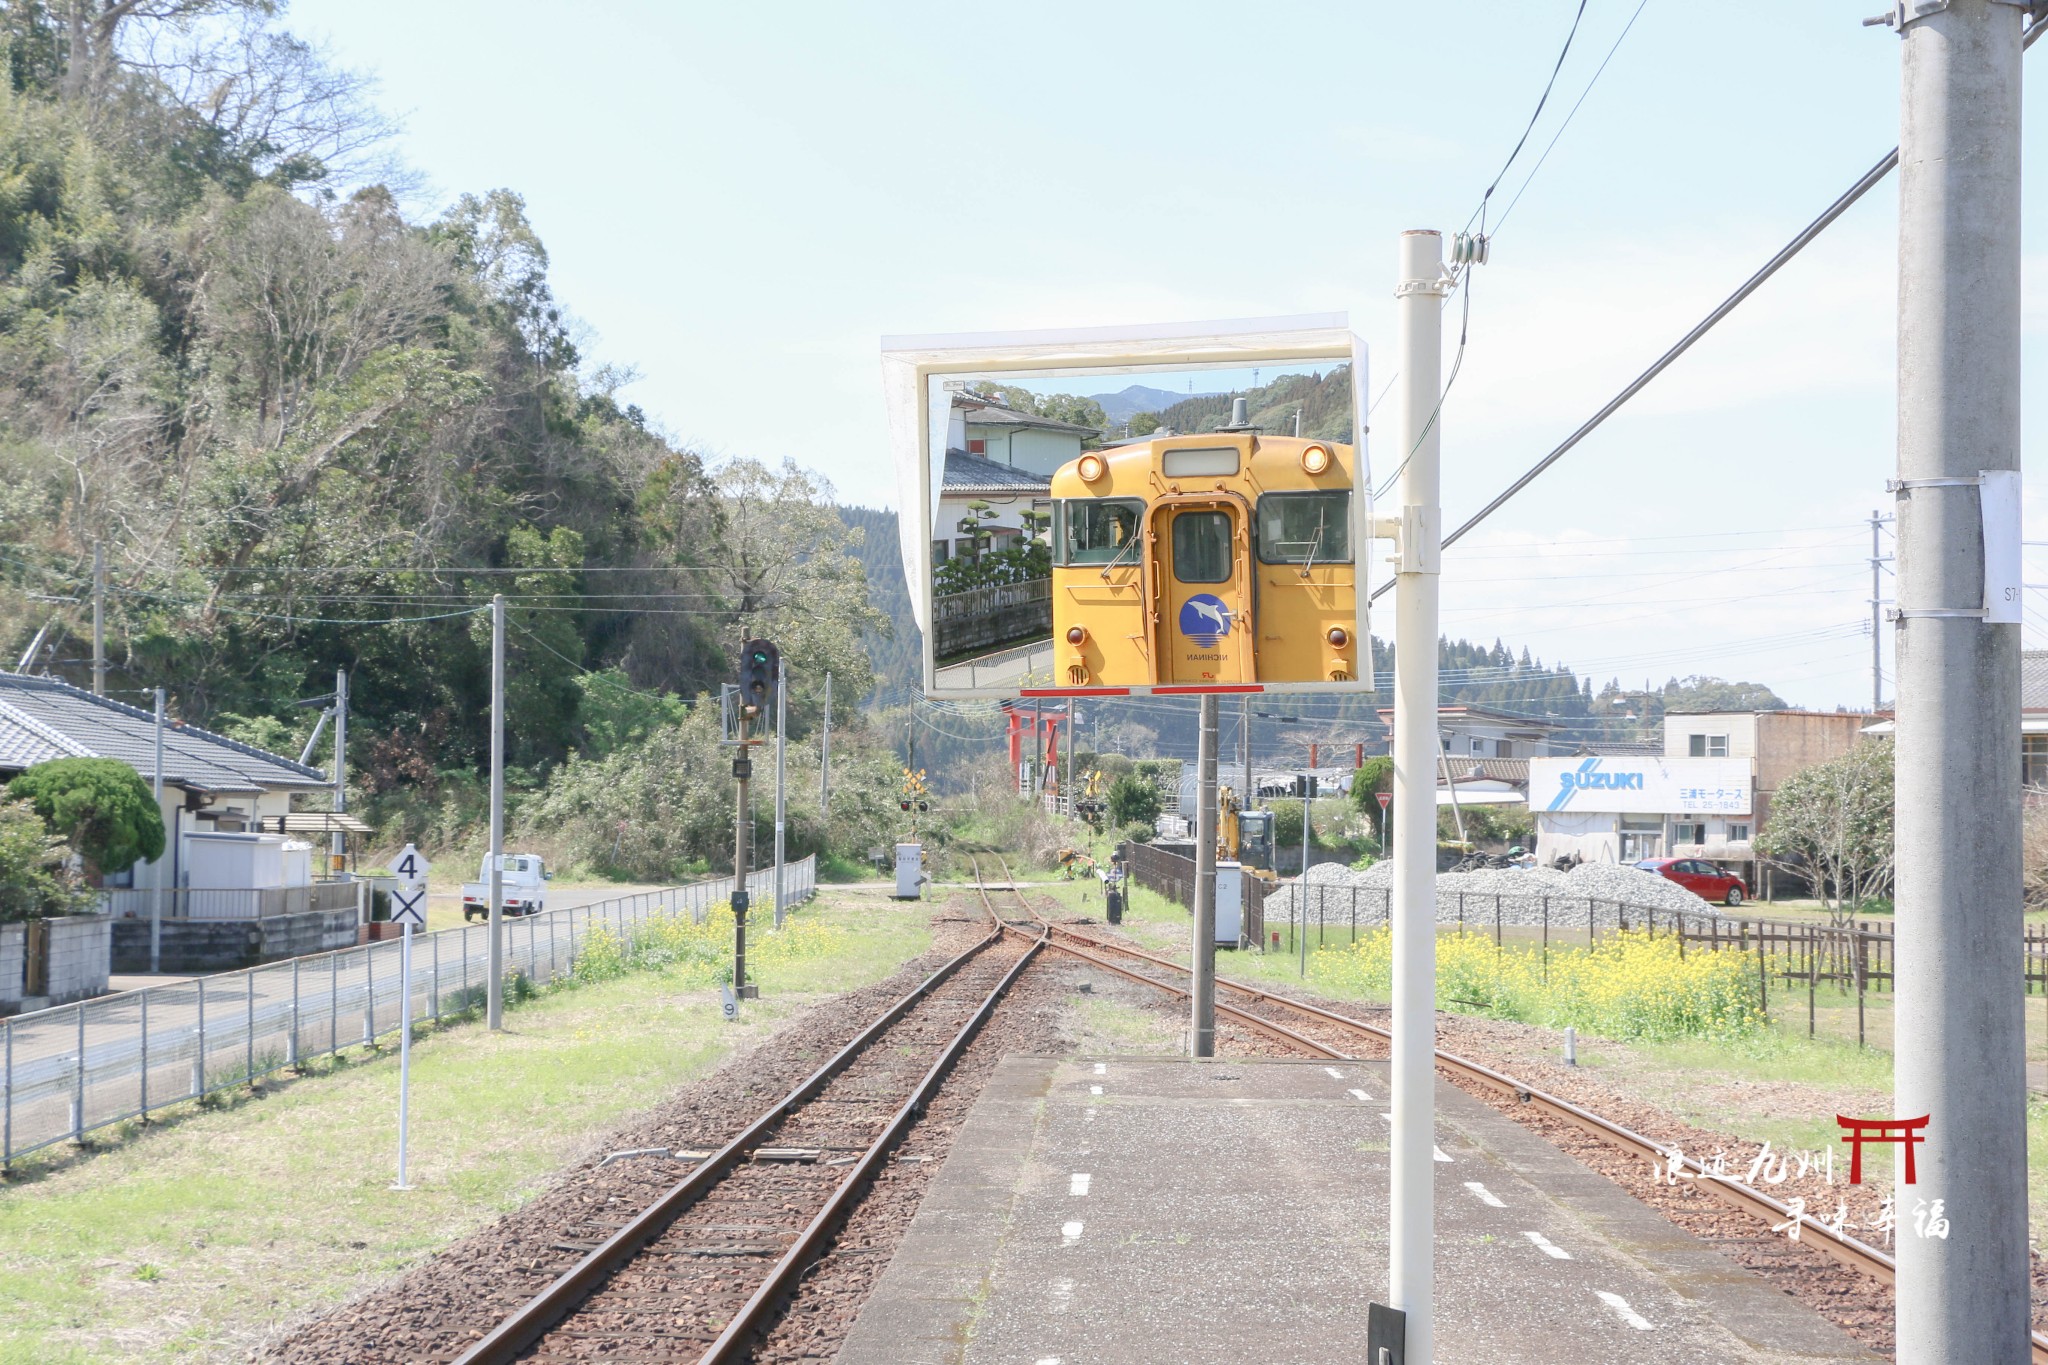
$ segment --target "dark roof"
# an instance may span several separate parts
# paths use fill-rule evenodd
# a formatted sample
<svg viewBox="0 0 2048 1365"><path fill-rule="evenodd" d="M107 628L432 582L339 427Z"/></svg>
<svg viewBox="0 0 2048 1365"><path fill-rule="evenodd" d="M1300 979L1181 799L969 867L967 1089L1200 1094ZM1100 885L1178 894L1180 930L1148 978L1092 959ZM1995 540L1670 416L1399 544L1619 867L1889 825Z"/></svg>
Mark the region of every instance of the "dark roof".
<svg viewBox="0 0 2048 1365"><path fill-rule="evenodd" d="M2021 702L2023 710L2048 709L2048 651L2022 651Z"/></svg>
<svg viewBox="0 0 2048 1365"><path fill-rule="evenodd" d="M1023 412L984 400L956 394L952 405L962 412L964 421L970 425L1018 427L1070 433L1090 436L1098 434L1095 428L1068 423Z"/></svg>
<svg viewBox="0 0 2048 1365"><path fill-rule="evenodd" d="M990 494L1005 495L1031 494L1047 495L1050 489L1050 477L955 450L947 450L942 487L942 495Z"/></svg>
<svg viewBox="0 0 2048 1365"><path fill-rule="evenodd" d="M0 772L18 772L39 763L66 757L104 757L123 761L147 776L154 773L154 714L92 693L54 678L0 673ZM323 771L191 725L166 722L164 742L164 782L192 791L241 792L309 789L328 785Z"/></svg>
<svg viewBox="0 0 2048 1365"><path fill-rule="evenodd" d="M1561 721L1482 706L1463 704L1443 704L1438 707L1439 722L1466 718L1517 727L1533 728L1553 731L1565 728ZM1376 710L1379 717L1391 729L1393 707L1381 707Z"/></svg>

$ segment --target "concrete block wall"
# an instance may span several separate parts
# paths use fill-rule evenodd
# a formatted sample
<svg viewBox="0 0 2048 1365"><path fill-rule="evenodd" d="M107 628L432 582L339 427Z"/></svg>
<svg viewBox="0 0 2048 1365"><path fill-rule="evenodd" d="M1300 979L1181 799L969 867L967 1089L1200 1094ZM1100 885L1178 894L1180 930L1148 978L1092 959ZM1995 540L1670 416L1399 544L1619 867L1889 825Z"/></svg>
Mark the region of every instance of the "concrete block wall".
<svg viewBox="0 0 2048 1365"><path fill-rule="evenodd" d="M25 986L25 953L26 927L21 924L0 924L0 1014L12 1013L19 1009Z"/></svg>
<svg viewBox="0 0 2048 1365"><path fill-rule="evenodd" d="M167 920L163 922L159 964L166 973L194 973L233 970L283 958L355 946L357 910L350 908L239 920ZM140 918L114 921L112 959L115 970L126 974L149 971L150 921Z"/></svg>
<svg viewBox="0 0 2048 1365"><path fill-rule="evenodd" d="M106 993L111 969L111 918L104 915L54 917L46 921L49 950L48 997L53 1006Z"/></svg>

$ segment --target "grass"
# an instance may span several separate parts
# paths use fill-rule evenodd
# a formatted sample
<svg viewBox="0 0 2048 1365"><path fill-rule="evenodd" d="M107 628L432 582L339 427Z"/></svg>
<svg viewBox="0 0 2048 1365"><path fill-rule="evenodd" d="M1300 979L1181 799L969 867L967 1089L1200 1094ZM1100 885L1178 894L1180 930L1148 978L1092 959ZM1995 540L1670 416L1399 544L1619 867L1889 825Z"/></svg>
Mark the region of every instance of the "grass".
<svg viewBox="0 0 2048 1365"><path fill-rule="evenodd" d="M603 1134L774 1029L809 1001L875 981L930 944L923 914L838 899L830 891L800 917L832 929L830 951L775 964L737 1025L722 1022L716 988L695 983L686 964L543 993L510 1012L500 1035L468 1022L429 1035L414 1046L409 1192L394 1192L396 1051L353 1052L301 1079L204 1110L191 1105L97 1153L48 1153L0 1191L0 1365L139 1360L240 1360L275 1325L333 1306L528 1200Z"/></svg>

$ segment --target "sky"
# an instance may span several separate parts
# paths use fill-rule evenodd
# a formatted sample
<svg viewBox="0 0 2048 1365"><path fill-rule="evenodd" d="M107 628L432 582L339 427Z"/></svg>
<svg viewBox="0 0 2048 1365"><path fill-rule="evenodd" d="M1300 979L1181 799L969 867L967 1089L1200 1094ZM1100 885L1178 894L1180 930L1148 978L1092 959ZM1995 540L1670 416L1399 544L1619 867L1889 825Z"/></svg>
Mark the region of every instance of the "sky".
<svg viewBox="0 0 2048 1365"><path fill-rule="evenodd" d="M1343 312L1371 347L1371 393L1391 378L1395 244L1402 229L1465 227L1528 122L1576 8L1574 0L1439 6L1343 3L737 5L511 0L296 0L285 21L346 65L375 71L429 215L463 192L517 189L551 254L554 292L581 323L590 361L632 367L640 376L621 396L707 457L794 458L828 476L846 502L896 504L877 362L882 336ZM1633 687L1694 673L1763 682L1798 706L1870 705L1871 526L1893 472L1896 178L1878 188L1646 392L1444 557L1443 627ZM1739 0L1704 8L1668 0L1588 0L1581 29L1528 145L1488 202L1492 257L1472 275L1462 370L1442 412L1445 524L1453 527L1572 431L1897 143L1899 38L1861 23L1877 0ZM2030 252L2024 292L2027 386L2048 368L2048 257ZM2026 213L2045 210L2042 98L2027 99ZM2048 590L2030 591L2025 644L2048 649ZM2027 535L2048 542L2048 505L2028 480ZM2030 409L2023 450L2036 466L2048 426ZM2048 584L2048 549L2029 549L2027 579ZM1447 316L1447 366L1466 300Z"/></svg>

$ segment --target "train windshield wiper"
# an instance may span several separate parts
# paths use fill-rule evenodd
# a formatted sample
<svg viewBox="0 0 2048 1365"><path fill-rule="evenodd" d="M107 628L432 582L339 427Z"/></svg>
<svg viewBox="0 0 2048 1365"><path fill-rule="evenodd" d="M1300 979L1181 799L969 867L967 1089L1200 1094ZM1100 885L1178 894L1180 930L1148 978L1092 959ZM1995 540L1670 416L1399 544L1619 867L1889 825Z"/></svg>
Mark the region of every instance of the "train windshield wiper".
<svg viewBox="0 0 2048 1365"><path fill-rule="evenodd" d="M1125 555L1135 548L1139 542L1139 537L1135 532L1111 560L1103 566L1100 576L1105 582L1109 577L1110 571L1123 561Z"/></svg>
<svg viewBox="0 0 2048 1365"><path fill-rule="evenodd" d="M1308 542L1309 548L1299 575L1304 579L1308 578L1313 565L1316 548L1320 545L1325 529L1325 513L1319 509L1317 530L1314 538Z"/></svg>

